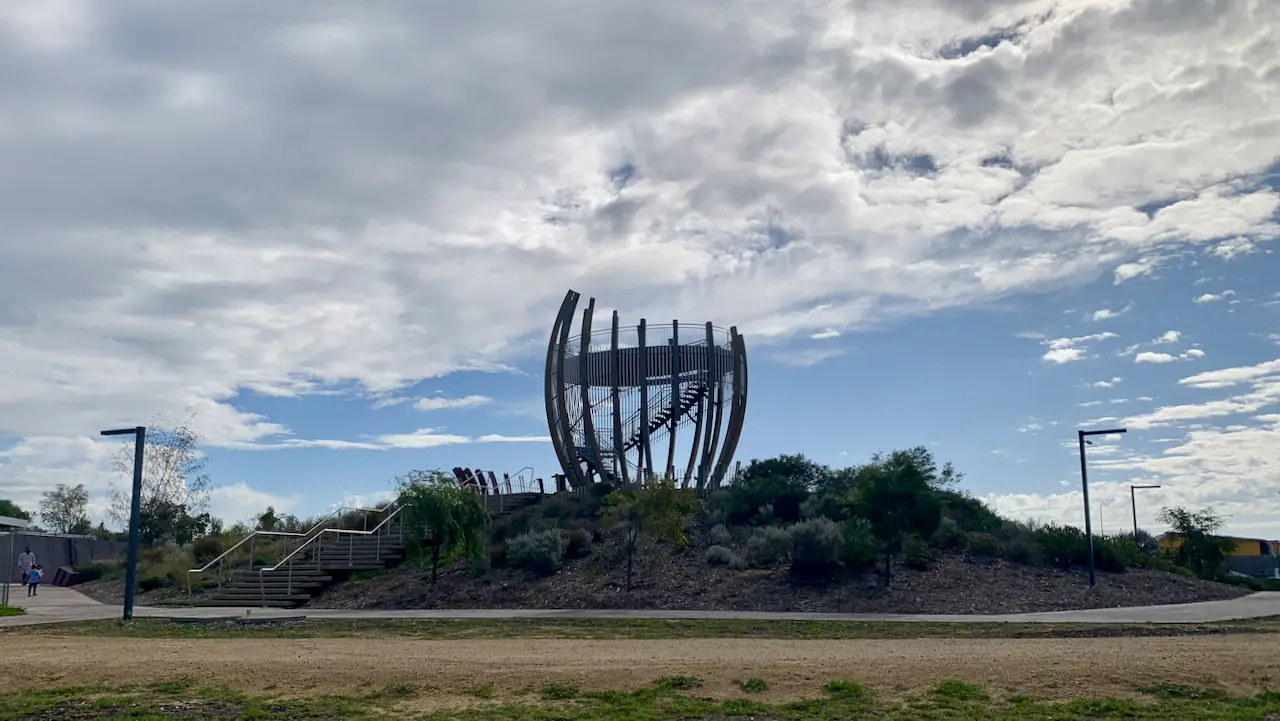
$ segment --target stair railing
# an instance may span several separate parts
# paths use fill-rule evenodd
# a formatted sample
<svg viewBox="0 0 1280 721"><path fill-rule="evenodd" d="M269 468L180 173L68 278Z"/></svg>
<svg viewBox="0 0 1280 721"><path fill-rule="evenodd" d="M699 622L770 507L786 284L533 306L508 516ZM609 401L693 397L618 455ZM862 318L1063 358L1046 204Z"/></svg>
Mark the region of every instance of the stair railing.
<svg viewBox="0 0 1280 721"><path fill-rule="evenodd" d="M308 550L314 558L316 570L320 570L324 539L329 533L336 537L377 536L375 552L381 558L381 541L383 536L391 533L390 523L404 508L404 504L391 503L387 507L390 511L380 524L371 530L353 530L329 528L321 529L273 567L259 569L259 585L263 605L265 608L265 584L264 573L275 572L287 564L286 595L292 595L292 574L296 557ZM354 543L348 543L348 564L354 566ZM398 526L397 537L403 542L403 520Z"/></svg>
<svg viewBox="0 0 1280 721"><path fill-rule="evenodd" d="M188 598L192 593L192 574L204 574L216 566L216 574L218 578L218 590L222 590L222 578L227 559L236 551L248 543L249 549L249 567L252 571L256 554L257 538L284 538L284 553L288 553L289 538L301 538L300 546L305 544L316 532L335 519L339 519L347 512L355 511L364 513L364 525L367 527L369 513L383 513L394 507L394 502L381 509L357 507L339 506L318 521L308 530L301 532L290 532L255 530L218 556L201 567L187 570L187 584Z"/></svg>

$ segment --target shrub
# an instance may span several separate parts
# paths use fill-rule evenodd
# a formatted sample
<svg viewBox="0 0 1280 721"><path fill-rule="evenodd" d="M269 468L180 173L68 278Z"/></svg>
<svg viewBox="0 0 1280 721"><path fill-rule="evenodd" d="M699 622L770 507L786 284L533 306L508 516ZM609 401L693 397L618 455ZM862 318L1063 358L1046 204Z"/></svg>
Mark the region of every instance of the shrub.
<svg viewBox="0 0 1280 721"><path fill-rule="evenodd" d="M879 550L870 526L864 519L856 518L845 521L842 525L841 532L843 541L842 560L847 569L862 569L871 567L876 564L879 554Z"/></svg>
<svg viewBox="0 0 1280 721"><path fill-rule="evenodd" d="M541 575L550 575L559 569L567 544L563 534L558 528L544 531L533 531L525 533L509 541L507 545L507 562L510 566L528 569Z"/></svg>
<svg viewBox="0 0 1280 721"><path fill-rule="evenodd" d="M786 529L774 526L758 528L754 531L747 542L747 560L752 566L761 567L772 565L786 559L790 552L791 538Z"/></svg>
<svg viewBox="0 0 1280 721"><path fill-rule="evenodd" d="M766 526L771 525L775 522L776 516L773 503L766 503L759 508L752 522L758 525Z"/></svg>
<svg viewBox="0 0 1280 721"><path fill-rule="evenodd" d="M1048 524L1035 531L1035 536L1041 547L1046 563L1059 568L1087 565L1088 559L1088 542L1082 530L1072 526L1062 526L1055 524Z"/></svg>
<svg viewBox="0 0 1280 721"><path fill-rule="evenodd" d="M811 495L800 507L801 518L805 520L811 520L824 517L839 521L843 516L839 501L829 493Z"/></svg>
<svg viewBox="0 0 1280 721"><path fill-rule="evenodd" d="M935 559L932 551L924 541L918 536L910 536L904 541L903 550L903 563L909 568L921 571L926 570L933 565Z"/></svg>
<svg viewBox="0 0 1280 721"><path fill-rule="evenodd" d="M141 591L146 592L158 589L170 585L171 581L167 576L161 575L149 575L141 578L138 583Z"/></svg>
<svg viewBox="0 0 1280 721"><path fill-rule="evenodd" d="M1112 541L1106 538L1094 538L1094 552L1095 568L1100 571L1117 572L1126 572L1129 565L1125 560L1120 552ZM1087 563L1088 555L1086 551L1085 558Z"/></svg>
<svg viewBox="0 0 1280 721"><path fill-rule="evenodd" d="M986 533L996 532L1004 524L1004 520L980 500L961 492L945 490L937 492L943 502L945 516L956 522L960 529L967 532Z"/></svg>
<svg viewBox="0 0 1280 721"><path fill-rule="evenodd" d="M958 551L963 551L967 545L967 537L964 530L960 527L956 521L948 517L944 517L941 521L938 528L931 537L930 544L940 549Z"/></svg>
<svg viewBox="0 0 1280 721"><path fill-rule="evenodd" d="M582 527L578 527L569 531L566 537L566 556L570 558L582 558L590 555L593 549L593 537L591 531Z"/></svg>
<svg viewBox="0 0 1280 721"><path fill-rule="evenodd" d="M1000 550L999 542L995 535L990 533L977 533L971 532L967 534L967 544L969 552L976 557L982 557L989 558L997 556Z"/></svg>
<svg viewBox="0 0 1280 721"><path fill-rule="evenodd" d="M500 542L489 545L487 553L490 568L501 568L506 567L507 563L508 544L504 542Z"/></svg>
<svg viewBox="0 0 1280 721"><path fill-rule="evenodd" d="M800 520L800 505L810 497L805 480L778 475L757 477L753 476L727 488L723 508L727 514L726 522L731 525L745 525L757 518L763 506L770 505L775 518L782 522L794 522Z"/></svg>
<svg viewBox="0 0 1280 721"><path fill-rule="evenodd" d="M194 541L192 545L192 554L197 564L202 566L221 555L225 551L222 536L210 534L199 538Z"/></svg>
<svg viewBox="0 0 1280 721"><path fill-rule="evenodd" d="M796 524L789 529L791 550L791 569L794 573L805 574L820 574L829 572L843 566L842 559L844 542L840 527L836 522L826 518L819 518Z"/></svg>
<svg viewBox="0 0 1280 721"><path fill-rule="evenodd" d="M719 565L730 566L735 556L731 550L721 545L713 545L706 550L704 557L707 563L711 565Z"/></svg>
<svg viewBox="0 0 1280 721"><path fill-rule="evenodd" d="M712 526L710 533L710 540L713 545L725 546L730 544L732 540L732 535L724 524Z"/></svg>
<svg viewBox="0 0 1280 721"><path fill-rule="evenodd" d="M1100 540L1107 540L1109 546L1113 549L1120 564L1126 567L1144 567L1148 565L1150 558L1138 543L1134 541L1131 534L1108 539L1096 539ZM1098 549L1095 543L1095 551Z"/></svg>
<svg viewBox="0 0 1280 721"><path fill-rule="evenodd" d="M1039 545L1032 534L1026 533L1011 534L1002 544L1001 551L1004 557L1011 562L1026 565L1038 565L1043 562L1042 552Z"/></svg>

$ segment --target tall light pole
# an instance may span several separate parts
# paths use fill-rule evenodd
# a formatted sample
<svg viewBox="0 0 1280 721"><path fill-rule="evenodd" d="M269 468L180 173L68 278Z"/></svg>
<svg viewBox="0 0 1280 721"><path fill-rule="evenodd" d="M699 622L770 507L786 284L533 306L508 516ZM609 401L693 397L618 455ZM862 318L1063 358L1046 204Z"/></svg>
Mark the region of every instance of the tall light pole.
<svg viewBox="0 0 1280 721"><path fill-rule="evenodd" d="M1094 545L1091 524L1091 516L1089 504L1085 444L1093 444L1085 438L1089 436L1120 434L1126 433L1128 429L1112 429L1108 430L1089 431L1078 430L1078 441L1082 480L1083 499L1085 518L1085 530L1088 541L1088 555L1089 587L1093 588L1096 584L1096 576L1094 552Z"/></svg>
<svg viewBox="0 0 1280 721"><path fill-rule="evenodd" d="M146 427L140 427L101 431L101 436L135 435L135 453L133 471L133 482L130 517L129 540L123 612L123 621L132 620L139 554L140 538L140 514L142 475L144 458Z"/></svg>
<svg viewBox="0 0 1280 721"><path fill-rule="evenodd" d="M1131 493L1131 504L1133 516L1133 530L1135 543L1137 542L1138 528L1136 509L1136 502L1135 491L1139 489L1156 489L1162 486L1155 483L1155 485L1130 485Z"/></svg>

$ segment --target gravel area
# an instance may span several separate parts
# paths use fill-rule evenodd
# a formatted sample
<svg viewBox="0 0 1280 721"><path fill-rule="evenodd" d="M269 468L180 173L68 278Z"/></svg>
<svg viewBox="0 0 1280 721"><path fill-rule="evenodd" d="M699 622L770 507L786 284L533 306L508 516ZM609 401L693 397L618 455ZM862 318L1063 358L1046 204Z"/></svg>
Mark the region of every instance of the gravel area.
<svg viewBox="0 0 1280 721"><path fill-rule="evenodd" d="M512 608L712 610L887 613L996 614L1156 605L1232 599L1249 594L1244 588L1140 568L1117 574L1100 573L1097 588L1088 589L1086 571L1025 566L958 555L944 556L928 571L897 568L892 588L884 589L876 573L827 584L796 583L785 569L735 571L707 565L696 551L667 549L636 570L636 588L626 591L621 566L597 556L574 561L549 578L537 578L520 571L492 571L478 579L463 567L449 568L433 586L426 571L408 563L381 577L336 586L310 602L309 608L384 609Z"/></svg>

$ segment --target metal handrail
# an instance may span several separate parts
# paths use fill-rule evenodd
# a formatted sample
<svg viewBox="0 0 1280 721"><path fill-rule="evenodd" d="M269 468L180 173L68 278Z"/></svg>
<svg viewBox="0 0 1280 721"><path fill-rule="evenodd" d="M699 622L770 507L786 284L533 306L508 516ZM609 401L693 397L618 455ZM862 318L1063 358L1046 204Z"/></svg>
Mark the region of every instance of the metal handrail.
<svg viewBox="0 0 1280 721"><path fill-rule="evenodd" d="M396 505L395 510L389 513L387 517L372 530L358 531L354 530L325 528L321 530L310 539L302 544L290 554L273 567L259 569L260 574L270 571L275 571L288 562L306 548L314 541L320 538L326 533L367 536L374 535L403 509L403 505L389 504L388 509L392 505Z"/></svg>
<svg viewBox="0 0 1280 721"><path fill-rule="evenodd" d="M247 543L253 544L259 536L312 538L316 531L335 518L340 518L344 513L352 511L368 513L382 513L396 505L394 501L383 508L374 508L339 506L334 509L327 515L320 519L310 528L302 532L288 532L255 530L201 568L187 570L187 583L188 597L192 592L192 574L205 574L216 565L219 567L219 588L221 588L221 569L225 558ZM253 553L250 552L250 569L253 564ZM305 540L299 547L308 545Z"/></svg>
<svg viewBox="0 0 1280 721"><path fill-rule="evenodd" d="M381 558L381 530L404 509L405 505L394 502L386 508L396 507L373 529L359 531L353 530L326 528L322 529L274 566L270 568L259 568L259 587L264 607L266 591L263 575L268 572L275 572L288 563L288 572L286 583L286 595L292 595L292 573L294 566L294 558L315 543L322 544L325 534L360 536L377 535L379 540L376 550L377 555ZM348 547L349 563L354 559L354 543ZM320 554L316 553L316 569L320 568ZM403 523L400 530L403 535Z"/></svg>

